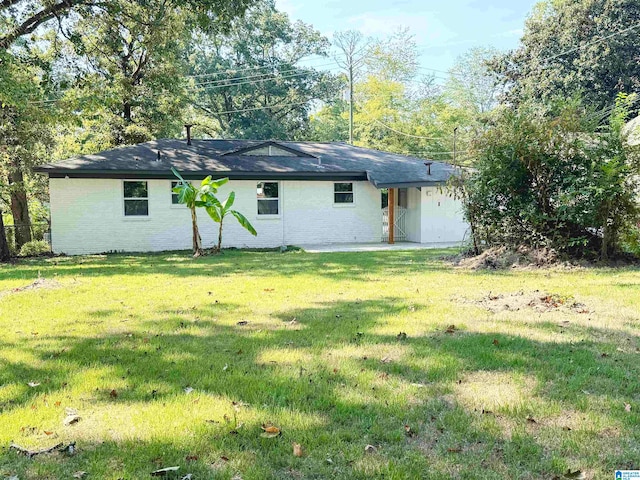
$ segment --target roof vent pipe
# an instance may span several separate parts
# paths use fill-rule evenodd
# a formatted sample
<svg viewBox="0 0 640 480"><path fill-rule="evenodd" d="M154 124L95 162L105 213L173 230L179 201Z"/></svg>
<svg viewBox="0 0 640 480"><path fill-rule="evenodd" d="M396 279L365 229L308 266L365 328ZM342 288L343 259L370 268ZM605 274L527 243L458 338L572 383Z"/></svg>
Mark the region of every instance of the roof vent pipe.
<svg viewBox="0 0 640 480"><path fill-rule="evenodd" d="M424 165L427 167L428 175L431 175L431 166L433 162L424 162Z"/></svg>
<svg viewBox="0 0 640 480"><path fill-rule="evenodd" d="M187 140L187 145L192 145L191 136L191 127L194 125L190 124L185 124Z"/></svg>

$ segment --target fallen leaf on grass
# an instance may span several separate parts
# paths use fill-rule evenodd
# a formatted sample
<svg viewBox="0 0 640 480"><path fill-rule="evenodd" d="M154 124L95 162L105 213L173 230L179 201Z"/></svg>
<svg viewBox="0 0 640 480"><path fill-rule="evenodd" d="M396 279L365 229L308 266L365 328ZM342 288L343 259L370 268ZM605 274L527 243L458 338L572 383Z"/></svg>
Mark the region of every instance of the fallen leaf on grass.
<svg viewBox="0 0 640 480"><path fill-rule="evenodd" d="M110 395L111 398L117 398L118 396L118 394L116 390L114 389L112 389L109 395Z"/></svg>
<svg viewBox="0 0 640 480"><path fill-rule="evenodd" d="M498 339L494 339L492 343L494 346L498 346L500 342L499 341Z"/></svg>
<svg viewBox="0 0 640 480"><path fill-rule="evenodd" d="M178 471L180 467L178 466L174 466L172 467L168 467L156 470L150 473L151 476L167 476L169 473Z"/></svg>
<svg viewBox="0 0 640 480"><path fill-rule="evenodd" d="M67 415L63 421L63 425L67 426L72 425L79 422L81 419L80 415L75 414L69 414L71 415Z"/></svg>
<svg viewBox="0 0 640 480"><path fill-rule="evenodd" d="M249 325L247 324L250 322L246 321L240 321L236 323L236 325L241 326Z"/></svg>
<svg viewBox="0 0 640 480"><path fill-rule="evenodd" d="M72 476L79 479L83 478L87 473L86 471L75 471Z"/></svg>
<svg viewBox="0 0 640 480"><path fill-rule="evenodd" d="M194 388L190 387L185 387L184 390L185 393L188 394L192 393L194 390Z"/></svg>
<svg viewBox="0 0 640 480"><path fill-rule="evenodd" d="M449 325L445 331L445 333L452 334L456 331L456 326L452 324L453 325Z"/></svg>
<svg viewBox="0 0 640 480"><path fill-rule="evenodd" d="M381 363L389 363L393 360L389 357L384 357L381 359Z"/></svg>
<svg viewBox="0 0 640 480"><path fill-rule="evenodd" d="M454 448L449 448L446 450L450 453L458 453L462 452L462 448L460 447L452 447Z"/></svg>
<svg viewBox="0 0 640 480"><path fill-rule="evenodd" d="M275 426L267 424L263 424L261 427L264 432L261 435L261 437L268 438L273 438L278 436L282 433L281 432L279 428Z"/></svg>
<svg viewBox="0 0 640 480"><path fill-rule="evenodd" d="M366 445L364 450L365 450L366 453L373 453L377 452L377 448L374 446L369 444L367 445Z"/></svg>
<svg viewBox="0 0 640 480"><path fill-rule="evenodd" d="M28 385L28 386L33 388L38 386L41 384L38 382L30 382L26 384Z"/></svg>
<svg viewBox="0 0 640 480"><path fill-rule="evenodd" d="M571 431L572 429L572 428L568 426L566 426L562 427L562 430L565 431Z"/></svg>
<svg viewBox="0 0 640 480"><path fill-rule="evenodd" d="M537 422L532 416L528 416L526 419L526 420L528 423L537 424Z"/></svg>
<svg viewBox="0 0 640 480"><path fill-rule="evenodd" d="M407 335L406 333L401 331L396 337L399 340L405 340L407 339Z"/></svg>
<svg viewBox="0 0 640 480"><path fill-rule="evenodd" d="M405 435L408 437L414 437L416 434L410 426L411 425L406 424L404 425Z"/></svg>
<svg viewBox="0 0 640 480"><path fill-rule="evenodd" d="M293 455L297 457L302 457L303 455L303 450L301 445L297 443L294 442L292 445L293 447Z"/></svg>
<svg viewBox="0 0 640 480"><path fill-rule="evenodd" d="M631 405L629 403L625 403L624 406L626 412L631 412Z"/></svg>

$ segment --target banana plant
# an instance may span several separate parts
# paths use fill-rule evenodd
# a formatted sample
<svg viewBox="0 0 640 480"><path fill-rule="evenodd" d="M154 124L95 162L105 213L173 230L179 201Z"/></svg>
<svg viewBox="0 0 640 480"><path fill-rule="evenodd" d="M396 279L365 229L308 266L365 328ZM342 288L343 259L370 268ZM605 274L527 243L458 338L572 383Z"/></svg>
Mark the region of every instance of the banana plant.
<svg viewBox="0 0 640 480"><path fill-rule="evenodd" d="M235 200L235 192L231 192L225 201L221 202L213 195L205 195L207 203L205 209L214 222L219 223L218 242L215 251L219 253L221 250L223 226L223 222L226 216L230 214L237 219L238 223L250 233L255 236L258 234L246 217L236 210L231 209Z"/></svg>
<svg viewBox="0 0 640 480"><path fill-rule="evenodd" d="M197 223L197 219L196 208L206 208L215 197L215 195L220 187L228 182L228 178L213 180L211 176L207 176L201 183L199 188L195 186L190 182L186 181L176 169L172 167L172 171L179 181L177 185L171 190L178 195L178 202L185 205L191 211L193 246L193 251L194 257L198 257L204 253Z"/></svg>

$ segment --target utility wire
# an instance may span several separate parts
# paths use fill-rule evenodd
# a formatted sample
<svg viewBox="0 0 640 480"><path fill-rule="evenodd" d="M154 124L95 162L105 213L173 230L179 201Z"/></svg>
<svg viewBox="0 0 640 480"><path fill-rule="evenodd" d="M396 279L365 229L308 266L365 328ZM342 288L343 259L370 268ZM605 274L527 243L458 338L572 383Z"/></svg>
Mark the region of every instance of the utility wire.
<svg viewBox="0 0 640 480"><path fill-rule="evenodd" d="M205 73L199 74L195 74L185 75L189 78L194 78L214 76L229 74L233 74L252 70L258 72L256 71L273 68L275 67L271 65L265 65L263 66L257 66L242 68L230 68L216 72ZM303 65L298 65L301 67L318 68L325 65L317 65L315 64ZM326 65L330 65L337 64L335 60L327 64ZM330 60L325 58L319 58L315 60ZM298 61L305 60L302 59Z"/></svg>
<svg viewBox="0 0 640 480"><path fill-rule="evenodd" d="M541 61L541 63L547 62L554 59L567 54L587 47L596 44L614 37L628 32L639 27L640 27L640 21L630 27L624 29L613 33L604 37L602 37L587 43L562 52L546 58Z"/></svg>
<svg viewBox="0 0 640 480"><path fill-rule="evenodd" d="M310 73L309 69L301 73L300 70L305 67L301 67L297 68L270 73L266 73L260 74L241 77L233 77L215 80L205 81L200 83L196 83L195 86L200 86L212 84L222 84L236 80L244 80L256 78L267 77L275 76L293 72L300 72L300 75L304 75ZM319 65L318 67L330 65L333 64L325 64L323 65ZM223 86L234 85L234 83L229 83Z"/></svg>
<svg viewBox="0 0 640 480"><path fill-rule="evenodd" d="M373 119L374 122L389 130L401 135L412 138L422 139L429 140L442 140L447 138L449 137L431 137L421 136L410 134L397 130L394 128L390 126L383 123L376 119Z"/></svg>

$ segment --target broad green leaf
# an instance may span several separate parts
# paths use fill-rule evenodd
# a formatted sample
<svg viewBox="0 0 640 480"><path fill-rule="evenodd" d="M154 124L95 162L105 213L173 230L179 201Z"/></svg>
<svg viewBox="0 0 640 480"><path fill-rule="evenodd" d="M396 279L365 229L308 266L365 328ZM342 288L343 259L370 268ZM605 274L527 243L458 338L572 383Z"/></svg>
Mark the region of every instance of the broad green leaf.
<svg viewBox="0 0 640 480"><path fill-rule="evenodd" d="M171 167L171 170L174 175L183 183L186 183L184 179L180 174L175 168L176 167Z"/></svg>
<svg viewBox="0 0 640 480"><path fill-rule="evenodd" d="M227 211L226 210L230 209L233 204L235 200L235 192L232 191L222 205L223 210Z"/></svg>
<svg viewBox="0 0 640 480"><path fill-rule="evenodd" d="M227 178L220 178L222 179L215 180L210 182L210 186L214 190L214 194L222 185L228 183L229 179Z"/></svg>
<svg viewBox="0 0 640 480"><path fill-rule="evenodd" d="M207 185L211 182L211 178L212 178L210 175L208 176L202 180L201 185L201 187L203 187Z"/></svg>
<svg viewBox="0 0 640 480"><path fill-rule="evenodd" d="M208 214L212 219L215 223L220 223L221 221L224 217L221 213L217 206L210 204L209 205L205 207L205 209Z"/></svg>
<svg viewBox="0 0 640 480"><path fill-rule="evenodd" d="M255 236L257 236L257 232L251 224L246 217L239 212L231 209L230 213L237 219L241 226L242 226L250 233Z"/></svg>

